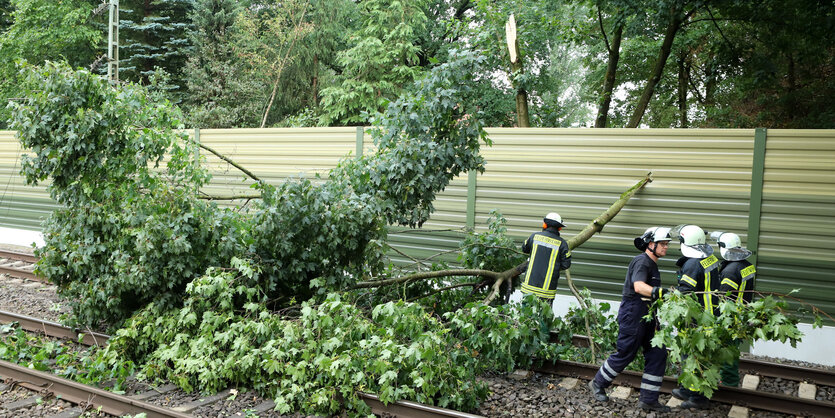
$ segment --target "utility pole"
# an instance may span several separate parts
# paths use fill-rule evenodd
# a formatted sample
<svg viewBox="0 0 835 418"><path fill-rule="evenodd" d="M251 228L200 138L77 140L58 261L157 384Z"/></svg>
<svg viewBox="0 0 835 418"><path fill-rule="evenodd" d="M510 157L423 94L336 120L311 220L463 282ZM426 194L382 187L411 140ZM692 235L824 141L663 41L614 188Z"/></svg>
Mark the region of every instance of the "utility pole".
<svg viewBox="0 0 835 418"><path fill-rule="evenodd" d="M107 76L109 81L113 83L118 82L119 78L118 71L119 73L119 48L118 44L119 34L119 0L109 0L109 14L108 37L108 50L107 54L108 66Z"/></svg>

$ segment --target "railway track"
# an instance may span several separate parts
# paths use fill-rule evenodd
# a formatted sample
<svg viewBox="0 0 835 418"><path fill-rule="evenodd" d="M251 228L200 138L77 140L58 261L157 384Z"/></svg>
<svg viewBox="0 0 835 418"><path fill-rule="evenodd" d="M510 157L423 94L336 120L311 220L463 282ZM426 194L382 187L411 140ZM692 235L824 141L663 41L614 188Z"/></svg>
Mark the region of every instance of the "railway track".
<svg viewBox="0 0 835 418"><path fill-rule="evenodd" d="M37 259L34 255L26 253L8 250L0 250L0 274L7 274L13 277L46 282L46 279L36 275L33 271Z"/></svg>
<svg viewBox="0 0 835 418"><path fill-rule="evenodd" d="M0 375L4 380L5 389L16 386L26 388L38 394L32 396L32 402L38 397L57 397L77 405L79 409L99 409L105 413L118 416L143 412L149 417L191 417L192 412L228 398L232 395L233 390L228 389L213 396L205 397L196 396L194 400L171 408L162 407L144 401L176 389L174 385L157 388L129 396L121 395L91 386L78 383L44 372L31 369L0 360ZM0 310L0 323L10 323L15 322L26 331L43 333L47 336L75 341L90 346L104 346L110 337L104 334L70 328L54 322ZM478 415L407 401L400 401L386 405L376 395L368 393L360 393L359 397L369 405L374 413L379 415L409 418L474 418ZM242 416L248 413L265 413L271 411L276 405L270 400L265 400L253 408L241 412ZM5 406L0 406L1 412Z"/></svg>
<svg viewBox="0 0 835 418"><path fill-rule="evenodd" d="M768 393L760 390L726 387L722 386L713 397L715 401L788 414L805 414L815 416L835 416L835 403L831 402L795 397L780 393ZM835 373L829 371L749 359L740 359L740 371L755 376L783 379L809 384L835 387ZM0 322L17 322L26 330L42 332L55 337L76 340L87 345L102 345L106 343L108 336L86 330L70 329L54 322L0 311ZM375 413L399 416L474 416L454 411L435 411L433 407L405 402L395 405L384 406L374 395L362 394L363 398L372 408ZM0 272L16 277L45 281L31 273L31 264L37 260L32 255L7 251L0 251ZM587 379L593 378L598 366L579 363L561 361L543 367L539 372L556 375ZM618 379L622 379L619 384L636 388L640 386L640 375L632 372L626 372ZM662 392L669 393L675 386L675 379L668 377L662 387ZM584 336L574 336L573 343L579 346L588 346L588 339ZM397 413L385 408L397 408ZM423 412L416 412L424 408L429 408Z"/></svg>

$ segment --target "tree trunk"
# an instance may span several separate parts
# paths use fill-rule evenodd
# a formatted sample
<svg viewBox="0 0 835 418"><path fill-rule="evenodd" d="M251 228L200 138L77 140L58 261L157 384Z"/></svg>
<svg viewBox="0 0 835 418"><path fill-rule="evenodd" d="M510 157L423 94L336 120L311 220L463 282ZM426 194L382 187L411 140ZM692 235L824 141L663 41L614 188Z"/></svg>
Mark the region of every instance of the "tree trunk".
<svg viewBox="0 0 835 418"><path fill-rule="evenodd" d="M517 122L518 127L530 127L528 105L528 97L526 89L517 86L516 102ZM517 56L516 62L511 62L512 73L511 77L514 77L515 75L522 74L523 70L523 66L521 56ZM518 52L518 41L516 44L516 49Z"/></svg>
<svg viewBox="0 0 835 418"><path fill-rule="evenodd" d="M319 63L319 59L318 54L315 54L313 58L313 66L312 89L312 97L314 106L318 107L319 103L318 84Z"/></svg>
<svg viewBox="0 0 835 418"><path fill-rule="evenodd" d="M629 128L634 128L638 127L643 116L653 95L655 86L657 85L662 75L667 60L671 52L671 48L676 35L681 26L683 19L680 12L674 12L665 33L664 39L657 59L655 65L642 94L630 119L626 127Z"/></svg>
<svg viewBox="0 0 835 418"><path fill-rule="evenodd" d="M608 62L601 99L595 124L595 128L605 128L607 125L608 113L615 84L616 74L620 53L620 47L623 30L623 25L619 23L614 32L611 46L608 50Z"/></svg>
<svg viewBox="0 0 835 418"><path fill-rule="evenodd" d="M677 98L679 114L679 128L688 128L687 105L688 79L689 78L688 67L686 64L686 56L684 51L681 51L677 60L678 68L678 75Z"/></svg>

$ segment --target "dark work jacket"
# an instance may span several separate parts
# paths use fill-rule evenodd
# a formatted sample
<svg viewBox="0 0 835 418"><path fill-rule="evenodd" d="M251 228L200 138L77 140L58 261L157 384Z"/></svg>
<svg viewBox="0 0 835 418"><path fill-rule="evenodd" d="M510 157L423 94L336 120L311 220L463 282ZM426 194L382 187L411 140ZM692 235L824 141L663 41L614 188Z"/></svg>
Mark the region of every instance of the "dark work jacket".
<svg viewBox="0 0 835 418"><path fill-rule="evenodd" d="M732 296L737 303L742 302L748 303L751 302L753 295L750 291L754 290L756 269L751 263L746 260L738 261L724 261L721 263L719 277L720 280L719 293L724 294L730 291Z"/></svg>
<svg viewBox="0 0 835 418"><path fill-rule="evenodd" d="M542 298L551 299L555 297L560 270L565 270L571 267L571 253L566 242L555 228L549 228L533 234L525 241L522 247L523 252L530 255L530 260L521 289L523 293L530 293Z"/></svg>
<svg viewBox="0 0 835 418"><path fill-rule="evenodd" d="M686 257L682 257L677 261L676 265L680 267L678 274L678 290L683 293L701 292L708 291L714 292L719 290L718 268L720 264L715 255L703 259ZM706 293L698 295L698 300L705 310L718 314L718 298L715 294Z"/></svg>
<svg viewBox="0 0 835 418"><path fill-rule="evenodd" d="M642 296L634 291L635 282L644 282L652 287L661 286L660 272L656 263L645 252L633 258L628 267L622 294L623 298L618 313L619 333L625 335L634 335L642 326L654 330L657 326L657 321L647 322L642 319L649 313L650 298Z"/></svg>

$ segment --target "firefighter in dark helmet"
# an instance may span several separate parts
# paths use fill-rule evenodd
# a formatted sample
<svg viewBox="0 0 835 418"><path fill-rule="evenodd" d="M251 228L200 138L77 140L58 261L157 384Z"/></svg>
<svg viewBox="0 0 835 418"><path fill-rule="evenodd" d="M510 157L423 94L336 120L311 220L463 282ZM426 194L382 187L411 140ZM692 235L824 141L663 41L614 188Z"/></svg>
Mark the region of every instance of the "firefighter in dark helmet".
<svg viewBox="0 0 835 418"><path fill-rule="evenodd" d="M645 361L640 390L639 407L645 410L668 412L670 408L661 404L658 400L666 366L667 354L665 347L653 347L651 341L658 327L658 321L654 317L652 321L643 320L649 311L652 301L662 297L660 272L657 265L658 259L665 256L671 239L670 228L660 227L653 227L646 230L642 236L635 239L634 245L643 252L632 259L628 267L622 294L623 298L618 313L619 330L615 353L609 356L597 372L595 378L588 384L595 399L603 403L609 399L604 389L635 359L639 349L643 350Z"/></svg>
<svg viewBox="0 0 835 418"><path fill-rule="evenodd" d="M554 299L561 270L567 270L571 264L571 254L566 240L560 237L560 230L564 227L561 216L554 212L546 214L543 220L542 231L534 233L525 241L522 247L523 252L530 255L529 262L521 288L522 294L533 294L543 299Z"/></svg>

